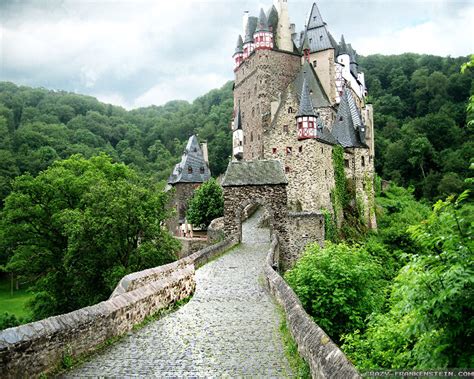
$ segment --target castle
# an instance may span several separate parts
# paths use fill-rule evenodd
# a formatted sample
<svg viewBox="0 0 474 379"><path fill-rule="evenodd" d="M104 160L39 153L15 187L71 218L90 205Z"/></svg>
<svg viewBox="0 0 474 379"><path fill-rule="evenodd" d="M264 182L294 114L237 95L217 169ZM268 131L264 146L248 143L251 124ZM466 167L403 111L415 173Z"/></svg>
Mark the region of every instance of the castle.
<svg viewBox="0 0 474 379"><path fill-rule="evenodd" d="M364 75L358 68L356 52L342 37L339 43L335 41L322 18L317 5L313 4L303 31L296 33L294 24L290 24L287 0L275 0L274 4L266 13L262 8L258 17L254 17L245 12L243 19L243 34L238 36L236 49L233 56L235 77L234 90L233 149L233 161L279 160L284 170L287 180L287 205L289 211L302 212L319 212L326 210L333 214L339 212L334 205L335 178L336 174L333 153L335 146L343 146L344 175L351 183L366 224L370 228L376 228L373 185L374 167L374 135L372 106L367 103Z"/></svg>

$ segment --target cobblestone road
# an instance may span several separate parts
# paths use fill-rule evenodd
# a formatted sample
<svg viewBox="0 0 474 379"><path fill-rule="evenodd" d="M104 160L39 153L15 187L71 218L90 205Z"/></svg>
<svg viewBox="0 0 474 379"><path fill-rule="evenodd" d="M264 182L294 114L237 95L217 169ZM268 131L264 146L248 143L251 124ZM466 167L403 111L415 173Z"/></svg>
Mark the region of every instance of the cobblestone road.
<svg viewBox="0 0 474 379"><path fill-rule="evenodd" d="M258 212L243 224L243 243L238 247L217 260L207 264L196 271L197 289L191 301L175 312L128 335L123 339L92 358L86 363L67 374L70 377L100 376L175 377L289 377L291 373L285 354L279 331L280 316L274 303L262 287L262 266L269 247L269 233L267 229L260 229L255 226L262 212Z"/></svg>

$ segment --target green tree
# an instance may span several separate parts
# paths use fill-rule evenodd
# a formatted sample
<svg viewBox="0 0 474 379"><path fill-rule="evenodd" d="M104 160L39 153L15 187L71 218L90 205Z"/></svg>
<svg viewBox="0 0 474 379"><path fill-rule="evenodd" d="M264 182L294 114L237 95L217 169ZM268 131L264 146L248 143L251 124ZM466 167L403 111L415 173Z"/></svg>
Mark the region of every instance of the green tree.
<svg viewBox="0 0 474 379"><path fill-rule="evenodd" d="M223 216L224 206L223 192L221 187L215 179L211 178L210 180L204 183L195 191L193 196L189 202L186 215L188 222L194 225L207 227L213 219Z"/></svg>
<svg viewBox="0 0 474 379"><path fill-rule="evenodd" d="M57 161L37 176L25 175L17 177L13 184L13 190L6 199L0 220L0 250L6 253L8 260L6 270L15 273L23 281L29 282L35 297L32 303L33 317L37 319L66 312L98 302L107 298L121 276L128 273L169 262L175 259L178 244L160 225L167 216L166 207L167 197L156 185L145 181L132 170L122 164L113 164L109 158L104 155L87 160L77 155L63 161Z"/></svg>

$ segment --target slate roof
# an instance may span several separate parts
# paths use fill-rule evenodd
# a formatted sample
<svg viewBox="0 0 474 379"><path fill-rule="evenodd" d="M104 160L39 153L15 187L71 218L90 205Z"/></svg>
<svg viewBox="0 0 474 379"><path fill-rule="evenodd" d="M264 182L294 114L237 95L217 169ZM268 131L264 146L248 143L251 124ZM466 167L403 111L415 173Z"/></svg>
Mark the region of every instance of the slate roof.
<svg viewBox="0 0 474 379"><path fill-rule="evenodd" d="M267 19L269 28L273 29L271 31L275 34L277 33L278 19L278 13L276 8L273 4L272 6L267 13Z"/></svg>
<svg viewBox="0 0 474 379"><path fill-rule="evenodd" d="M298 111L296 115L297 117L302 116L316 116L312 103L311 97L308 86L307 81L307 80L304 76L302 88L300 95L299 102L299 107Z"/></svg>
<svg viewBox="0 0 474 379"><path fill-rule="evenodd" d="M236 48L234 54L241 53L243 53L243 41L241 35L239 35L237 41Z"/></svg>
<svg viewBox="0 0 474 379"><path fill-rule="evenodd" d="M328 97L318 77L311 64L309 64L306 60L298 73L295 78L293 83L298 94L302 94L303 84L304 80L306 80L310 93L312 104L314 108L324 107L328 107L331 105Z"/></svg>
<svg viewBox="0 0 474 379"><path fill-rule="evenodd" d="M317 135L318 135L317 139L330 144L335 145L337 144L337 140L335 138L326 126L325 126L323 121L321 117L317 117L317 126L318 130Z"/></svg>
<svg viewBox="0 0 474 379"><path fill-rule="evenodd" d="M253 42L253 34L254 34L257 27L258 19L257 17L251 16L248 19L245 38L244 40L244 44L246 43Z"/></svg>
<svg viewBox="0 0 474 379"><path fill-rule="evenodd" d="M185 183L201 183L210 179L211 175L208 165L204 159L201 147L196 136L194 135L189 138L185 151L182 156L181 162L175 165L174 169L168 180L168 184ZM200 172L202 168L204 172Z"/></svg>
<svg viewBox="0 0 474 379"><path fill-rule="evenodd" d="M222 183L223 187L255 185L269 185L288 184L281 162L277 160L255 160L253 161L231 161L228 166Z"/></svg>
<svg viewBox="0 0 474 379"><path fill-rule="evenodd" d="M344 147L367 147L365 143L365 125L363 124L361 116L350 89L346 87L342 96L332 132L338 143Z"/></svg>
<svg viewBox="0 0 474 379"><path fill-rule="evenodd" d="M308 29L316 28L322 26L326 25L322 18L316 3L313 3L311 11L308 19L306 24Z"/></svg>
<svg viewBox="0 0 474 379"><path fill-rule="evenodd" d="M332 43L325 23L322 18L316 3L314 2L309 16L304 34L304 37L299 41L303 42L304 38L308 38L308 41L311 52L315 52L329 49L334 48Z"/></svg>
<svg viewBox="0 0 474 379"><path fill-rule="evenodd" d="M256 29L256 32L261 31L269 31L268 21L264 11L265 10L261 9Z"/></svg>

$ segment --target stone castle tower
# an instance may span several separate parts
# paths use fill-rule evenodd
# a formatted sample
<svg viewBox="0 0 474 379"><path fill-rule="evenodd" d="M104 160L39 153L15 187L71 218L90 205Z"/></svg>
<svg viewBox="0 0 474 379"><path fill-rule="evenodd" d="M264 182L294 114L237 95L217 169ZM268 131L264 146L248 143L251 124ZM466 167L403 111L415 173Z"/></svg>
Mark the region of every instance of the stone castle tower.
<svg viewBox="0 0 474 379"><path fill-rule="evenodd" d="M234 57L235 82L234 87L233 159L246 161L261 160L279 160L283 166L288 180L288 206L290 210L304 212L319 212L325 209L334 212L335 167L333 161L333 148L338 145L344 148L344 168L346 177L353 185L357 201L362 206L367 226L376 228L373 185L374 163L373 114L371 105L366 103L367 92L363 73L358 71L356 51L341 37L339 44L335 41L322 18L317 5L313 4L303 31L296 33L294 24L290 24L287 0L275 0L274 5L266 12L262 9L256 18L244 12L243 33L238 36Z"/></svg>

